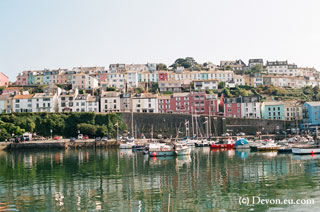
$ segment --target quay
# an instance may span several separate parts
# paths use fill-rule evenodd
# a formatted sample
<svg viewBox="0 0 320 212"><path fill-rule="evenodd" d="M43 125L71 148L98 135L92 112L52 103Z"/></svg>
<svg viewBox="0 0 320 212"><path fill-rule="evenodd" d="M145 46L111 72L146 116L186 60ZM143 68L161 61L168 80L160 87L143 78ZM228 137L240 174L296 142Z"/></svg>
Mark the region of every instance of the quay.
<svg viewBox="0 0 320 212"><path fill-rule="evenodd" d="M0 151L3 150L18 150L29 149L36 150L57 149L70 149L91 148L98 148L117 147L120 145L121 141L117 141L114 139L110 139L107 141L96 141L93 139L70 141L68 140L70 139L62 139L58 140L49 140L33 141L29 141L17 143L9 142L0 142ZM140 139L135 142L140 145L144 145L148 143L149 139Z"/></svg>

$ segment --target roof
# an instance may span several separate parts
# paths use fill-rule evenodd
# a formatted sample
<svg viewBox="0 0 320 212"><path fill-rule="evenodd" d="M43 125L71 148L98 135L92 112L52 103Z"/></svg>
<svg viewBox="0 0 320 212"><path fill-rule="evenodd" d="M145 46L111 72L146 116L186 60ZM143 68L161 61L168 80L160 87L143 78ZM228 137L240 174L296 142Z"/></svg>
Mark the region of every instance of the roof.
<svg viewBox="0 0 320 212"><path fill-rule="evenodd" d="M102 98L107 97L119 97L120 95L120 93L119 92L111 91L109 92L103 92L101 96Z"/></svg>
<svg viewBox="0 0 320 212"><path fill-rule="evenodd" d="M216 81L217 82L220 80L216 79L209 79L205 80L193 80L193 82L211 82Z"/></svg>
<svg viewBox="0 0 320 212"><path fill-rule="evenodd" d="M173 97L184 97L189 96L190 93L173 93Z"/></svg>
<svg viewBox="0 0 320 212"><path fill-rule="evenodd" d="M20 87L8 87L3 90L20 90Z"/></svg>
<svg viewBox="0 0 320 212"><path fill-rule="evenodd" d="M169 95L165 95L161 96L158 96L158 99L170 99L172 97Z"/></svg>
<svg viewBox="0 0 320 212"><path fill-rule="evenodd" d="M264 102L264 105L267 106L280 105L284 105L284 102L278 101L274 101L270 102Z"/></svg>
<svg viewBox="0 0 320 212"><path fill-rule="evenodd" d="M28 94L30 95L16 95L15 94L14 99L28 99L33 97L35 95L32 94Z"/></svg>
<svg viewBox="0 0 320 212"><path fill-rule="evenodd" d="M309 104L311 106L320 106L320 101L318 102L307 102L304 104Z"/></svg>
<svg viewBox="0 0 320 212"><path fill-rule="evenodd" d="M0 100L5 100L10 98L10 94L4 94L0 95Z"/></svg>
<svg viewBox="0 0 320 212"><path fill-rule="evenodd" d="M53 94L51 93L37 93L35 94L34 94L33 98L49 98L53 97Z"/></svg>

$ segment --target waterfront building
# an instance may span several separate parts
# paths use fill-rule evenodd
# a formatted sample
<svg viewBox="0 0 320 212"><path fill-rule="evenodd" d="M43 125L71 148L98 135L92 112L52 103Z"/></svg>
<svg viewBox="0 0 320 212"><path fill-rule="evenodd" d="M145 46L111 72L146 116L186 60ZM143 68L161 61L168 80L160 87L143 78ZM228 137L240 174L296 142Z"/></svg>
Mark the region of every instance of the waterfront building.
<svg viewBox="0 0 320 212"><path fill-rule="evenodd" d="M206 95L205 91L191 91L189 97L190 113L195 114L204 114L206 113L205 104L206 99Z"/></svg>
<svg viewBox="0 0 320 212"><path fill-rule="evenodd" d="M78 93L78 89L75 89L67 91L64 90L62 91L58 98L59 107L58 108L59 112L74 112L74 103L76 96L77 98Z"/></svg>
<svg viewBox="0 0 320 212"><path fill-rule="evenodd" d="M123 112L131 112L132 110L132 104L131 93L124 93L120 94L120 111Z"/></svg>
<svg viewBox="0 0 320 212"><path fill-rule="evenodd" d="M100 97L100 111L103 112L109 113L112 112L120 112L121 109L120 104L120 93L118 92L113 91L110 91L106 92L102 92L101 96Z"/></svg>
<svg viewBox="0 0 320 212"><path fill-rule="evenodd" d="M169 95L164 95L162 96L158 96L158 112L161 113L173 113L173 109L171 107L171 96Z"/></svg>
<svg viewBox="0 0 320 212"><path fill-rule="evenodd" d="M242 117L241 110L241 101L242 103L241 97L237 97L233 98L224 98L224 116L237 118L241 118Z"/></svg>
<svg viewBox="0 0 320 212"><path fill-rule="evenodd" d="M53 93L37 93L33 95L32 100L32 112L58 112L58 95Z"/></svg>
<svg viewBox="0 0 320 212"><path fill-rule="evenodd" d="M12 111L12 100L13 98L11 94L4 94L0 95L0 113L11 113Z"/></svg>
<svg viewBox="0 0 320 212"><path fill-rule="evenodd" d="M305 102L302 107L303 119L303 123L302 125L304 129L313 128L317 126L320 126L320 101L318 102Z"/></svg>
<svg viewBox="0 0 320 212"><path fill-rule="evenodd" d="M132 97L132 108L133 112L153 113L158 113L158 103L157 94L145 93L140 93L142 94L137 94Z"/></svg>
<svg viewBox="0 0 320 212"><path fill-rule="evenodd" d="M15 95L13 98L12 104L13 112L33 112L32 102L33 94L28 94L24 95Z"/></svg>
<svg viewBox="0 0 320 212"><path fill-rule="evenodd" d="M284 103L282 102L273 101L271 102L263 102L261 106L261 110L262 118L265 119L281 120L285 120L285 117L284 112L285 114Z"/></svg>
<svg viewBox="0 0 320 212"><path fill-rule="evenodd" d="M78 94L75 99L73 109L74 112L99 112L99 102L97 98L98 97L93 96L90 94Z"/></svg>
<svg viewBox="0 0 320 212"><path fill-rule="evenodd" d="M260 104L260 100L258 96L249 96L245 97L241 97L241 117L244 118L261 118Z"/></svg>
<svg viewBox="0 0 320 212"><path fill-rule="evenodd" d="M172 113L177 113L188 114L190 110L190 102L189 93L173 93L170 100L170 110L168 110L174 112Z"/></svg>
<svg viewBox="0 0 320 212"><path fill-rule="evenodd" d="M302 120L302 106L299 102L295 101L286 101L284 106L285 116L285 120L291 121Z"/></svg>

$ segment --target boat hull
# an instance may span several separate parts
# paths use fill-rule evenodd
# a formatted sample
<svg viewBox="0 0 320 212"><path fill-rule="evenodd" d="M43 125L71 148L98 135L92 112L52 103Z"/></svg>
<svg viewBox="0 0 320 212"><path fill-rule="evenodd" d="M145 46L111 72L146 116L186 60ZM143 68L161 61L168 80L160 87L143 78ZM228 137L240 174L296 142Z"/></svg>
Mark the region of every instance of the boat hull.
<svg viewBox="0 0 320 212"><path fill-rule="evenodd" d="M281 147L277 146L273 146L271 147L265 146L267 147L262 146L257 148L259 152L260 151L276 151Z"/></svg>
<svg viewBox="0 0 320 212"><path fill-rule="evenodd" d="M132 149L133 145L129 144L120 144L119 149Z"/></svg>
<svg viewBox="0 0 320 212"><path fill-rule="evenodd" d="M210 147L213 149L233 149L234 148L234 144L212 144Z"/></svg>
<svg viewBox="0 0 320 212"><path fill-rule="evenodd" d="M295 154L303 155L306 154L320 154L320 148L292 148L292 153Z"/></svg>
<svg viewBox="0 0 320 212"><path fill-rule="evenodd" d="M149 156L155 157L159 157L174 156L175 154L175 152L173 151L149 151Z"/></svg>
<svg viewBox="0 0 320 212"><path fill-rule="evenodd" d="M175 153L177 156L188 155L190 155L191 151L191 149L189 148L185 148L187 149L176 150Z"/></svg>

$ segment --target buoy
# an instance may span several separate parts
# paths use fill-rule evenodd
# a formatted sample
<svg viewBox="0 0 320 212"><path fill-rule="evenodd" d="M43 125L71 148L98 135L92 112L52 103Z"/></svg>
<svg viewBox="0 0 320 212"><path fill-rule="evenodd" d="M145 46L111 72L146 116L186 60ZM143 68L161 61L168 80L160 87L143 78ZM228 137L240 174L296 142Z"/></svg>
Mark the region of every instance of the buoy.
<svg viewBox="0 0 320 212"><path fill-rule="evenodd" d="M154 152L153 151L152 156L156 156L156 153Z"/></svg>

